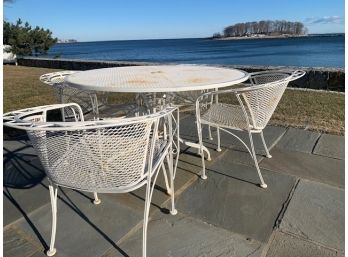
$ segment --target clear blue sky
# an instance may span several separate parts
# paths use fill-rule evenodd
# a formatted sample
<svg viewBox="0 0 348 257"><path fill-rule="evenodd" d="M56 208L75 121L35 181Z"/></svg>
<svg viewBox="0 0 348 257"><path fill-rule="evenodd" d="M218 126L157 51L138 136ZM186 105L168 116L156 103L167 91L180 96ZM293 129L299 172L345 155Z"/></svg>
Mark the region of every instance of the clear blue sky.
<svg viewBox="0 0 348 257"><path fill-rule="evenodd" d="M39 26L50 29L57 38L68 39L72 38L81 41L117 40L138 39L175 38L202 37L210 36L216 32L221 32L225 26L240 22L283 19L291 21L299 21L304 23L311 33L321 33L344 32L344 0L218 0L123 0L101 0L97 1L89 0L14 0L14 3L4 3L4 19L8 21L13 22L20 18L34 26Z"/></svg>

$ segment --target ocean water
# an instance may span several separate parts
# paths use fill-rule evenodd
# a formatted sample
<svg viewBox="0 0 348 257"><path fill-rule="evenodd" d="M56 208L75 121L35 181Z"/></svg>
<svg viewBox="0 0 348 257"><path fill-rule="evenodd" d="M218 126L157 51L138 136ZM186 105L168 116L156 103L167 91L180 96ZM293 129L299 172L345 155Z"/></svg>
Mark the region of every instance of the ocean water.
<svg viewBox="0 0 348 257"><path fill-rule="evenodd" d="M74 59L101 60L153 62L162 63L217 64L252 65L272 65L312 67L344 67L344 36L315 36L295 38L269 39L224 40L196 39L177 39L143 40L107 41L56 44L49 51L47 57L54 57Z"/></svg>

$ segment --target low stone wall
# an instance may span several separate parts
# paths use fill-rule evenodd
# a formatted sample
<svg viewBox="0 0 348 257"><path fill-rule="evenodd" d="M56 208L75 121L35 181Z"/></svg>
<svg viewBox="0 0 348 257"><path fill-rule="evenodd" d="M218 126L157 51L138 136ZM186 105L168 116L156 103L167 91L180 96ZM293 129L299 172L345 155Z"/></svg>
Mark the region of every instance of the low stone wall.
<svg viewBox="0 0 348 257"><path fill-rule="evenodd" d="M26 57L24 58L18 59L18 65L35 67L50 68L56 69L73 70L88 70L93 69L113 67L134 66L144 65L148 65L151 63L133 62L106 61L98 60L91 60L61 59L39 58L34 58Z"/></svg>
<svg viewBox="0 0 348 257"><path fill-rule="evenodd" d="M345 92L345 73L344 68L317 68L299 67L277 66L264 66L242 65L214 65L214 66L235 68L247 71L248 72L253 72L265 70L292 69L300 69L306 71L306 75L300 79L294 81L289 84L290 87L305 88ZM139 62L107 61L95 60L92 61L88 60L61 59L39 58L33 58L28 57L24 58L18 59L18 64L24 66L51 68L69 70L85 70L101 68L131 66L148 65L152 65L157 63Z"/></svg>

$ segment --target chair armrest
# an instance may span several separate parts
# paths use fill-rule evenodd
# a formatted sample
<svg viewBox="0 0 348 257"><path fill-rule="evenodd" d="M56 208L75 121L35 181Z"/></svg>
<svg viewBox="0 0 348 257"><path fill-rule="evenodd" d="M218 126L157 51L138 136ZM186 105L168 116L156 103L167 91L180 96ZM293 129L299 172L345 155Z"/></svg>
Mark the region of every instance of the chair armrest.
<svg viewBox="0 0 348 257"><path fill-rule="evenodd" d="M84 118L83 113L81 108L78 104L74 103L69 103L65 104L58 104L42 106L35 107L18 110L11 112L5 113L3 116L3 120L6 122L4 123L6 126L15 127L10 124L14 122L17 124L20 123L28 123L30 119L29 118L33 119L37 121L45 122L47 118L47 112L49 111L66 108L71 108L72 111L76 114L77 111L77 114L75 119L77 122L79 117L81 121L84 121Z"/></svg>

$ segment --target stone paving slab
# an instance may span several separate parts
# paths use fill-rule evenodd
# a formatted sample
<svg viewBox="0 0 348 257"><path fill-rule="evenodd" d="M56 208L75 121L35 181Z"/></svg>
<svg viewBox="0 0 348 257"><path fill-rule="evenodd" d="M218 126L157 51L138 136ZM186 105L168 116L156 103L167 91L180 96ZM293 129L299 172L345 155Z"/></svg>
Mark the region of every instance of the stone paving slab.
<svg viewBox="0 0 348 257"><path fill-rule="evenodd" d="M31 256L36 252L38 251L38 247L33 244L21 236L17 231L12 228L11 228L3 232L3 252L4 256L9 257L26 257Z"/></svg>
<svg viewBox="0 0 348 257"><path fill-rule="evenodd" d="M71 190L63 189L61 195L65 202L58 200L58 207L56 247L59 256L99 256L112 246L116 248L119 247L115 243L143 219L143 212L139 212L135 210L104 197L100 205L93 205L89 198L77 192ZM48 204L30 216L30 220L35 228L36 233L33 232L33 228L24 220L17 222L14 226L44 245L49 243L51 230L51 208Z"/></svg>
<svg viewBox="0 0 348 257"><path fill-rule="evenodd" d="M330 249L320 246L308 241L300 239L291 235L285 234L280 232L276 232L274 239L271 244L267 253L266 257L343 257L344 253Z"/></svg>
<svg viewBox="0 0 348 257"><path fill-rule="evenodd" d="M47 256L43 251L39 251L30 256L31 257L47 257Z"/></svg>
<svg viewBox="0 0 348 257"><path fill-rule="evenodd" d="M254 161L250 154L247 152L242 151L223 148L221 160L228 160L229 162L233 162L233 163L246 165L254 167ZM257 154L256 158L259 164L264 158L267 158L262 155L259 155Z"/></svg>
<svg viewBox="0 0 348 257"><path fill-rule="evenodd" d="M313 153L319 155L340 159L344 159L344 151L345 153L344 146L344 137L342 136L332 135L326 134L322 134L315 148Z"/></svg>
<svg viewBox="0 0 348 257"><path fill-rule="evenodd" d="M12 223L21 218L26 217L33 211L41 207L50 202L49 193L47 188L41 184L29 189L15 189L7 188L9 189L4 188L3 205L4 210L3 215L3 225L6 226Z"/></svg>
<svg viewBox="0 0 348 257"><path fill-rule="evenodd" d="M259 182L256 169L248 166L235 164L224 159L224 162L215 162L208 172L208 180L198 180L180 196L177 199L177 207L179 211L209 223L259 241L266 242L271 233L278 215L292 188L295 184L295 178L278 173L263 170L262 173L266 182L268 185L268 189L263 189L258 186Z"/></svg>
<svg viewBox="0 0 348 257"><path fill-rule="evenodd" d="M320 133L305 130L296 128L289 128L284 135L277 144L277 148L284 149L291 151L295 151L308 153L312 153L315 144L320 136Z"/></svg>
<svg viewBox="0 0 348 257"><path fill-rule="evenodd" d="M14 152L16 153L27 154L36 155L35 151L32 146L29 140L18 140L15 139L11 140L4 140L3 143L3 154L5 155L8 153Z"/></svg>
<svg viewBox="0 0 348 257"><path fill-rule="evenodd" d="M140 212L144 212L144 199L146 190L145 186L137 190L126 194L100 194L100 199L108 198L109 200L117 202L129 207ZM152 197L152 205L150 209L150 213L159 210L165 213L168 213L168 211L164 206L166 201L170 201L170 196L166 192L166 188L162 173L160 174L156 183L156 187ZM176 178L174 183L175 191L176 195L181 191L183 187L185 188L198 178L195 174L184 171L178 168Z"/></svg>
<svg viewBox="0 0 348 257"><path fill-rule="evenodd" d="M317 181L323 183L328 184L342 188L344 187L344 160L340 160L331 158L298 152L286 151L278 148L274 148L271 152L272 158L267 160L267 158L263 159L260 165L262 168L274 171L280 172L307 179Z"/></svg>
<svg viewBox="0 0 348 257"><path fill-rule="evenodd" d="M183 138L194 138L197 142L198 140L197 127L195 115L186 115L180 119L180 136ZM208 126L203 126L203 139L207 139L208 135Z"/></svg>
<svg viewBox="0 0 348 257"><path fill-rule="evenodd" d="M49 197L48 192L45 187L45 175L42 166L29 142L24 140L17 141L13 140L4 140L3 161L3 189L4 199L3 206L6 211L4 214L4 226L5 226L24 216L49 202Z"/></svg>
<svg viewBox="0 0 348 257"><path fill-rule="evenodd" d="M4 160L3 173L3 190L4 198L3 206L6 211L4 214L4 226L5 226L42 206L49 202L49 195L47 190L45 187L46 179L41 164L37 158L29 157L29 161L24 155L23 158L16 156L6 160Z"/></svg>
<svg viewBox="0 0 348 257"><path fill-rule="evenodd" d="M344 249L344 191L336 188L319 183L301 180L297 187L281 222L280 229L283 231L298 235L299 237L317 242L328 247L343 251Z"/></svg>
<svg viewBox="0 0 348 257"><path fill-rule="evenodd" d="M179 214L177 216L165 215L157 215L153 220L149 222L148 233L147 255L153 257L194 257L203 256L210 257L223 256L227 257L260 256L263 245L262 243L254 240L249 240L225 230L213 226L198 220ZM142 246L142 228L132 236L119 245L128 256L141 256ZM114 249L112 249L102 256L107 257L124 256Z"/></svg>

